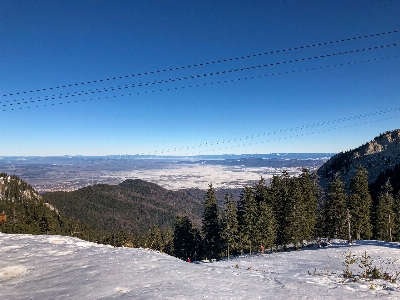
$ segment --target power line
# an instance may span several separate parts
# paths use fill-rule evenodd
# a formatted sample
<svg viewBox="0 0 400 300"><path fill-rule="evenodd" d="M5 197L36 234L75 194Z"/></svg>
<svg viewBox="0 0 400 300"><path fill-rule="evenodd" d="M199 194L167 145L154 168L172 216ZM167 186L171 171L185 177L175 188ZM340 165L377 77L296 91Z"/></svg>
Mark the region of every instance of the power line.
<svg viewBox="0 0 400 300"><path fill-rule="evenodd" d="M350 124L308 132L301 132L305 129L321 127L330 124L336 124L368 117L383 115L388 113L400 111L400 107L365 114L336 119L330 121L317 123L308 124L301 126L273 131L267 133L250 135L243 138L236 138L224 141L223 140L224 145L218 142L205 143L198 146L200 149L196 150L196 152L187 152L181 155L164 154L174 152L174 151L170 149L166 150L157 151L153 154L147 153L148 154L143 153L139 155L143 157L149 156L161 158L171 156L194 156L203 153L238 148L255 144L262 144L275 141L284 140L326 132L355 127L367 124L370 124L392 119L400 118L400 114L399 116L388 117L375 120L370 120L362 122L358 122ZM126 155L118 157L116 156L112 157L93 159L82 162L78 162L71 164L60 164L60 166L72 166L70 165L81 166L77 168L91 168L94 164L115 165L118 163L122 163L126 164L130 157L135 155ZM295 131L297 130L301 130L299 133L288 136L282 136L282 134ZM254 142L252 139L261 137L263 136L268 139ZM196 146L188 146L186 150L193 151ZM203 145L214 146L214 148L204 149ZM175 151L185 149L185 147L178 148L180 149L174 148ZM234 145L227 145L233 142L237 143Z"/></svg>
<svg viewBox="0 0 400 300"><path fill-rule="evenodd" d="M111 87L99 89L76 92L47 96L39 96L34 99L39 99L51 97L51 100L73 97L77 97L92 94L119 90L138 87L154 85L158 84L175 82L213 76L226 74L249 70L280 65L284 65L296 62L300 62L313 60L323 58L332 57L336 57L342 55L362 52L381 49L390 47L394 47L399 46L396 44L387 44L389 45L384 45L366 48L352 50L321 55L285 61L271 63L260 65L220 71L217 71L209 73L199 74L167 79L163 80L158 80L150 82L140 83L128 85L123 86ZM30 102L34 102L32 97L28 99L23 98L21 99L7 100L1 103L22 102L26 100Z"/></svg>
<svg viewBox="0 0 400 300"><path fill-rule="evenodd" d="M393 119L400 118L400 116L397 116L393 117L384 118L376 120L375 120L358 123L347 125L321 130L314 131L307 133L298 134L285 137L279 137L266 140L263 140L259 142L254 142L234 145L229 147L229 146L211 149L197 152L193 152L191 153L189 152L182 155L185 156L197 155L201 153L210 152L229 149L237 148L241 147L248 146L255 144L261 144L274 141L290 139L303 136L307 136L312 135L318 133L333 131L348 128L356 127L361 125L370 124Z"/></svg>
<svg viewBox="0 0 400 300"><path fill-rule="evenodd" d="M227 140L222 140L200 144L198 145L186 146L178 148L169 149L165 150L155 151L153 155L164 155L164 153L171 153L180 151L184 150L191 151L195 149L219 145L219 146L233 142L247 142L256 138L271 136L275 136L278 134L283 134L283 133L296 131L308 129L323 126L344 122L359 119L391 113L400 111L400 107L385 110L377 111L369 113L337 119L332 120L328 121L315 123L289 128L274 131L255 134L239 138L235 138ZM222 148L217 150L224 149Z"/></svg>
<svg viewBox="0 0 400 300"><path fill-rule="evenodd" d="M362 126L363 125L376 123L387 120L393 119L400 118L400 116L395 116L393 117L389 117L383 118L376 120L370 120L363 122L359 122L351 124L318 130L314 130L310 132L306 132L295 134L288 136L270 136L268 139L254 142L252 141L246 141L239 143L235 145L227 145L216 147L210 149L204 150L202 149L196 152L188 152L179 156L195 156L203 153L238 148L255 144L262 144L276 141L285 140L306 136L310 136L315 134ZM66 164L60 164L60 166L68 167L73 165L80 169L88 169L100 164L110 166L120 164L127 164L131 160L131 156L138 157L135 155L125 155L122 157L113 157L101 158L101 157L96 160L95 158L83 162L79 162ZM175 157L180 155L150 154L140 154L143 158L147 157L166 158L170 156ZM276 132L285 132L288 130L280 130ZM43 167L41 169L45 170L47 168ZM344 119L341 119L343 123Z"/></svg>
<svg viewBox="0 0 400 300"><path fill-rule="evenodd" d="M288 71L245 77L233 79L214 82L191 85L178 87L155 90L133 93L124 94L109 96L88 99L67 101L55 103L39 105L31 106L26 106L15 108L10 108L11 106L14 107L20 106L26 104L30 105L31 103L35 103L40 102L40 104L44 103L47 101L56 100L56 98L48 98L36 100L29 100L25 101L19 100L19 102L13 103L3 104L2 107L3 107L2 111L16 111L24 109L28 109L41 107L52 106L82 102L85 102L104 99L110 99L114 98L147 94L151 93L171 91L175 90L207 86L220 84L241 81L253 79L262 78L270 76L282 75L300 72L310 71L314 70L323 69L362 63L382 60L387 59L396 58L399 56L392 56L388 57L384 57L351 62L322 66Z"/></svg>
<svg viewBox="0 0 400 300"><path fill-rule="evenodd" d="M338 43L356 40L373 37L384 35L387 35L400 32L400 30L394 30L390 31L371 34L362 36L347 38L331 41L316 43L309 45L294 47L255 54L248 55L231 58L222 59L213 61L200 63L184 66L167 68L154 71L150 71L146 72L133 74L129 75L122 75L108 78L68 84L52 87L38 89L20 92L11 93L1 95L4 97L37 92L50 90L59 89L70 87L90 84L100 82L116 80L127 78L172 71L183 69L215 64L227 62L261 56L272 54L316 47Z"/></svg>
<svg viewBox="0 0 400 300"><path fill-rule="evenodd" d="M308 124L301 126L273 131L268 133L248 135L244 138L237 138L224 141L226 144L222 145L218 142L208 143L209 146L214 145L214 148L204 149L203 144L187 148L193 151L195 147L200 148L193 152L188 152L179 156L194 156L203 153L243 147L255 144L261 144L283 140L287 140L304 136L309 136L322 133L361 126L367 124L377 123L382 121L400 118L400 115L396 116L383 118L375 120L369 120L364 122L360 122L318 130L314 130L310 132L303 132L304 129L321 127L330 124L335 124L347 121L355 120L372 116L377 116L400 111L400 107L359 115L342 118L324 122ZM60 167L76 166L77 169L89 169L100 164L110 166L123 163L126 164L131 160L131 156L137 157L137 155L126 155L118 157L118 156L104 158L102 157L97 159L93 158L80 162L60 164ZM172 151L170 150L166 150L159 154L146 154L142 153L139 157L157 157L159 158L171 156L175 157L180 155L163 154L163 152ZM262 135L268 138L260 141L251 141L255 137L260 138ZM287 132L294 132L289 136L281 136L281 134ZM46 170L45 166L40 168L36 167L35 169ZM236 142L236 145L226 145L232 142ZM295 130L301 130L299 133L295 134ZM179 150L186 148L182 147Z"/></svg>

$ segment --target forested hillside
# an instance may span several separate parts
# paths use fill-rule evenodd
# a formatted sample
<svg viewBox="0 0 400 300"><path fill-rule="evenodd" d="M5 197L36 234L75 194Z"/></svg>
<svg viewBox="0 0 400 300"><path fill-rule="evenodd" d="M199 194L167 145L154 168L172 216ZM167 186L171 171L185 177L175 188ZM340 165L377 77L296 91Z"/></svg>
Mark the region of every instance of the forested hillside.
<svg viewBox="0 0 400 300"><path fill-rule="evenodd" d="M64 234L68 231L67 220L62 217L54 207L44 202L40 195L29 185L15 176L10 176L4 173L0 173L0 211L4 216L4 220L0 224L0 232L19 233L46 234Z"/></svg>
<svg viewBox="0 0 400 300"><path fill-rule="evenodd" d="M146 234L149 230L155 226L162 228L172 228L174 222L177 215L183 214L187 215L197 224L199 224L202 210L202 206L201 202L188 196L183 192L176 192L167 190L157 185L140 180L127 180L118 185L107 185L103 184L86 187L72 192L55 192L44 194L43 199L55 206L62 212L71 218L91 225L102 230L117 232L120 230L138 235Z"/></svg>
<svg viewBox="0 0 400 300"><path fill-rule="evenodd" d="M90 241L118 246L127 245L139 244L141 237L134 237L124 232L120 232L103 230L99 227L95 227L83 221L69 218L69 216L63 213L54 206L43 199L44 198L28 184L16 176L11 176L1 172L0 177L0 212L1 216L0 223L0 232L9 233L50 234L73 236Z"/></svg>
<svg viewBox="0 0 400 300"><path fill-rule="evenodd" d="M222 208L224 204L224 200L226 195L227 194L231 195L233 200L237 202L238 200L239 202L241 191L242 193L242 188L223 188L219 189L215 189L215 193L218 205ZM185 189L181 190L183 191L189 196L196 199L202 203L203 203L206 196L206 192L207 191L196 188L193 188L189 189Z"/></svg>
<svg viewBox="0 0 400 300"><path fill-rule="evenodd" d="M393 189L392 193L395 195L400 191L400 164L396 164L393 168L389 168L379 174L376 180L372 183L369 186L373 199L378 199L379 195L381 191L381 187L385 185L386 181L389 179Z"/></svg>
<svg viewBox="0 0 400 300"><path fill-rule="evenodd" d="M374 138L374 139L355 149L339 153L331 158L323 165L317 171L319 178L320 185L326 189L330 181L338 174L345 183L348 189L351 178L355 175L358 166L362 166L367 170L369 183L372 184L377 180L379 175L386 172L388 177L390 172L400 163L400 129L388 131ZM386 179L382 180L382 174L379 182L386 181Z"/></svg>

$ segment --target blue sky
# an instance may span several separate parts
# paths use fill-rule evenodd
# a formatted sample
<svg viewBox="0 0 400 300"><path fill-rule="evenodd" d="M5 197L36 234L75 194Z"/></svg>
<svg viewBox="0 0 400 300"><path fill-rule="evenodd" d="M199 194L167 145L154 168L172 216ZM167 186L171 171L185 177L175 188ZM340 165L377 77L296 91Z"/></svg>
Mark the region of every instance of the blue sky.
<svg viewBox="0 0 400 300"><path fill-rule="evenodd" d="M355 148L383 132L399 128L400 89L399 46L386 46L400 43L400 21L400 5L398 1L113 1L34 1L2 0L0 11L0 156L31 155L171 154L176 155L199 154L291 152L337 152ZM330 42L364 35L373 36L335 43ZM219 74L214 73L242 68L246 70ZM136 86L141 83L164 81L168 82ZM296 49L292 48L325 43L329 44ZM143 74L171 68L176 70ZM252 56L244 59L228 60L243 56ZM252 54L274 52L256 57ZM205 64L226 59L227 62ZM40 92L22 93L32 89ZM364 50L384 45L380 49Z"/></svg>

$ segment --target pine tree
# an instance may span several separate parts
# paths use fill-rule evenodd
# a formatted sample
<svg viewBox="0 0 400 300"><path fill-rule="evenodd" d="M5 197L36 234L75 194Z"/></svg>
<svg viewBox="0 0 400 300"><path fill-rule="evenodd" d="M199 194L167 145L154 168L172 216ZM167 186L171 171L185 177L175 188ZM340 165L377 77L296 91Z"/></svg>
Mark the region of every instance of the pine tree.
<svg viewBox="0 0 400 300"><path fill-rule="evenodd" d="M257 220L256 225L256 236L258 244L259 244L265 248L270 248L272 249L275 244L276 240L276 223L274 215L271 206L265 202L260 202L259 211Z"/></svg>
<svg viewBox="0 0 400 300"><path fill-rule="evenodd" d="M310 174L308 169L304 168L298 179L300 182L303 198L302 196L303 204L304 222L302 225L303 240L308 240L315 237L315 229L317 217L317 204L318 196L320 193L319 188L317 184L315 175Z"/></svg>
<svg viewBox="0 0 400 300"><path fill-rule="evenodd" d="M259 244L262 252L264 248L270 248L272 249L276 242L276 232L277 226L273 209L272 204L271 189L265 185L265 180L261 177L257 184L254 185L254 198L256 202L257 206L256 235L257 244Z"/></svg>
<svg viewBox="0 0 400 300"><path fill-rule="evenodd" d="M215 191L211 184L210 185L205 198L203 218L202 221L202 226L204 249L204 253L207 258L218 258L221 256L222 246L221 232L219 216L219 211L216 198Z"/></svg>
<svg viewBox="0 0 400 300"><path fill-rule="evenodd" d="M347 197L345 193L345 185L337 174L332 181L329 186L329 190L326 204L324 212L325 220L325 232L329 237L334 238L340 238L345 239L347 236Z"/></svg>
<svg viewBox="0 0 400 300"><path fill-rule="evenodd" d="M178 216L175 222L173 242L175 256L184 260L189 258L193 258L195 251L195 238L193 226L191 220L186 216Z"/></svg>
<svg viewBox="0 0 400 300"><path fill-rule="evenodd" d="M350 211L352 232L355 236L357 240L364 239L370 239L372 235L372 227L370 218L372 201L368 186L368 173L366 169L360 166L359 166L354 177L352 179L350 183L350 195L348 198L348 206Z"/></svg>
<svg viewBox="0 0 400 300"><path fill-rule="evenodd" d="M398 242L400 241L400 191L399 191L396 196L394 200L393 210L394 216L394 226L393 230L394 232L393 237L394 235L394 240Z"/></svg>
<svg viewBox="0 0 400 300"><path fill-rule="evenodd" d="M163 251L164 249L164 244L160 228L156 225L154 225L152 229L150 231L149 235L147 239L147 247L154 250Z"/></svg>
<svg viewBox="0 0 400 300"><path fill-rule="evenodd" d="M222 223L223 226L222 237L224 240L227 250L227 256L229 260L230 253L236 252L237 247L238 231L238 227L237 210L236 203L232 199L232 195L226 194L225 198L224 207L224 211Z"/></svg>
<svg viewBox="0 0 400 300"><path fill-rule="evenodd" d="M193 259L195 260L199 260L203 258L204 256L204 247L203 242L200 231L196 228L193 228L194 242L194 250Z"/></svg>
<svg viewBox="0 0 400 300"><path fill-rule="evenodd" d="M261 178L254 186L254 197L256 202L259 207L261 202L268 202L269 204L270 199L267 186L265 184L265 180L262 176Z"/></svg>
<svg viewBox="0 0 400 300"><path fill-rule="evenodd" d="M392 191L392 187L389 178L382 187L382 191L378 199L378 204L376 212L376 230L378 239L391 242L393 239L394 220L395 216L394 211L394 201L393 197L391 193Z"/></svg>
<svg viewBox="0 0 400 300"><path fill-rule="evenodd" d="M165 230L164 229L162 233L162 237L164 242L164 247L163 252L167 254L172 256L175 255L174 250L174 232L169 228Z"/></svg>
<svg viewBox="0 0 400 300"><path fill-rule="evenodd" d="M243 249L249 251L250 255L254 249L255 244L257 243L256 236L257 227L256 226L258 214L257 213L257 205L254 198L253 189L250 187L244 187L241 197L241 201L243 204L243 213L242 222L240 225L240 232L241 242Z"/></svg>
<svg viewBox="0 0 400 300"><path fill-rule="evenodd" d="M307 218L305 206L305 201L303 197L302 191L302 187L298 178L292 178L290 182L289 197L287 198L286 209L286 219L285 234L287 241L293 243L297 250L298 245L303 242L304 236L304 231L307 227Z"/></svg>
<svg viewBox="0 0 400 300"><path fill-rule="evenodd" d="M289 213L291 209L289 205L290 189L290 177L288 172L284 171L280 176L273 176L270 187L271 203L275 218L276 222L277 230L276 229L277 234L276 243L279 245L283 245L285 249L290 242L291 242L291 238L288 234L288 225L287 220Z"/></svg>

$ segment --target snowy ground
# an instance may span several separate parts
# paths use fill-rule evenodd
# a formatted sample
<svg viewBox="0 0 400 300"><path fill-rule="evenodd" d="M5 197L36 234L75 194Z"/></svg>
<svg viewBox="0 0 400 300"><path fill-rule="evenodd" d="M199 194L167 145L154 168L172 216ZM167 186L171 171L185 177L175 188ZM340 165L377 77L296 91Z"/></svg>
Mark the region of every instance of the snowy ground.
<svg viewBox="0 0 400 300"><path fill-rule="evenodd" d="M188 263L158 252L142 249L117 248L86 242L75 238L59 236L40 236L0 234L0 299L171 299L320 299L324 298L335 299L377 298L392 299L400 299L400 282L392 283L382 280L352 282L344 280L341 275L344 269L342 265L343 255L349 249L358 256L365 252L371 256L375 263L389 269L393 273L398 266L386 263L400 256L400 245L395 243L386 243L374 241L363 241L351 246L338 243L323 249L305 250L252 256L205 264Z"/></svg>

